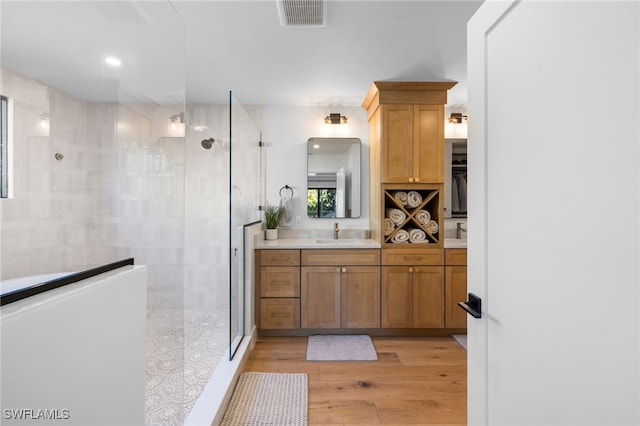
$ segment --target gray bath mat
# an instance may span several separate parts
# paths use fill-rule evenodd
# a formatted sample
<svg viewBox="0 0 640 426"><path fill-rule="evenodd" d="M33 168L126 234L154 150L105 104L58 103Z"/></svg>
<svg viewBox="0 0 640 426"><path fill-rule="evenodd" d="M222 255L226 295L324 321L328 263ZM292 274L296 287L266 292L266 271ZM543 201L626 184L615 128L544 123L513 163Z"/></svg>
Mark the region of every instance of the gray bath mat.
<svg viewBox="0 0 640 426"><path fill-rule="evenodd" d="M467 348L467 335L465 334L460 334L458 335L452 335L452 337L466 352Z"/></svg>
<svg viewBox="0 0 640 426"><path fill-rule="evenodd" d="M308 337L307 356L307 361L377 361L377 355L370 336L366 335L315 335Z"/></svg>
<svg viewBox="0 0 640 426"><path fill-rule="evenodd" d="M241 374L221 424L223 426L270 425L303 426L307 425L308 389L308 382L307 375L302 373L270 373L249 372Z"/></svg>

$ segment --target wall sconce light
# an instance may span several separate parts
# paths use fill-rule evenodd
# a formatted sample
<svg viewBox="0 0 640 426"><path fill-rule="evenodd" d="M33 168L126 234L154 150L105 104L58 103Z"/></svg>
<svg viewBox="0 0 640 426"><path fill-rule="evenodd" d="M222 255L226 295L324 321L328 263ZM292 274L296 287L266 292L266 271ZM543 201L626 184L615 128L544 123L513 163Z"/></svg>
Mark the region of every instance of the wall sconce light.
<svg viewBox="0 0 640 426"><path fill-rule="evenodd" d="M185 137L185 130L184 117L183 113L175 115L169 117L169 125L168 127L169 135L175 137Z"/></svg>
<svg viewBox="0 0 640 426"><path fill-rule="evenodd" d="M450 124L451 123L460 124L467 121L467 116L462 114L463 113L451 113L451 114L448 120Z"/></svg>
<svg viewBox="0 0 640 426"><path fill-rule="evenodd" d="M467 116L460 113L451 113L450 116L445 123L445 138L456 139L467 139Z"/></svg>
<svg viewBox="0 0 640 426"><path fill-rule="evenodd" d="M347 124L349 119L345 116L343 116L339 113L330 113L329 115L324 118L324 123L327 124Z"/></svg>
<svg viewBox="0 0 640 426"><path fill-rule="evenodd" d="M37 125L38 133L43 136L49 136L50 134L50 119L48 113L40 114Z"/></svg>

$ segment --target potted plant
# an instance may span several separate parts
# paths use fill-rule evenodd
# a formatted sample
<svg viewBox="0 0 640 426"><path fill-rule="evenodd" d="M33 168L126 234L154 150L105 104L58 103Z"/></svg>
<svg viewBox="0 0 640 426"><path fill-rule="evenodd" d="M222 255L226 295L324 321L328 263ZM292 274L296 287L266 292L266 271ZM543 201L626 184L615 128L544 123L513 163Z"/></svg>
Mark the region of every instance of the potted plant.
<svg viewBox="0 0 640 426"><path fill-rule="evenodd" d="M265 239L269 240L273 240L277 239L277 229L280 223L284 216L285 212L285 208L282 206L271 206L267 205L265 212L266 231L265 235Z"/></svg>

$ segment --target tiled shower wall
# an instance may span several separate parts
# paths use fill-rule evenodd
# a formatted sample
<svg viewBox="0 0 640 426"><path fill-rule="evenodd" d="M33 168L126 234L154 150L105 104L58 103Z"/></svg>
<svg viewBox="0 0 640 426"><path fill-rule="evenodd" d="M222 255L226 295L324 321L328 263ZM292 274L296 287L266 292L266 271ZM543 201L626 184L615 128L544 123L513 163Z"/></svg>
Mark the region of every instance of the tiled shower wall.
<svg viewBox="0 0 640 426"><path fill-rule="evenodd" d="M77 270L95 262L89 257L98 255L91 252L87 243L89 236L104 239L96 225L99 213L99 203L91 189L90 173L97 174L96 150L87 142L89 115L87 105L43 86L16 73L3 69L1 91L13 101L13 120L12 169L13 198L0 200L2 244L1 249L1 275L2 279L52 272ZM56 152L65 156L62 161L55 160Z"/></svg>
<svg viewBox="0 0 640 426"><path fill-rule="evenodd" d="M52 89L3 67L0 91L13 100L14 121L13 152L13 198L0 200L0 279L63 271L75 271L132 256L137 263L149 265L149 307L164 308L215 309L228 307L228 176L229 168L228 129L228 106L191 105L186 110L187 138L168 137L168 117L181 112L184 107L87 103ZM205 132L190 131L187 125L195 119L209 127ZM199 142L209 136L217 140L211 150L204 150ZM264 123L265 114L263 106L250 111L258 122ZM40 127L44 118L50 123L49 130ZM61 162L55 159L56 152L65 155Z"/></svg>

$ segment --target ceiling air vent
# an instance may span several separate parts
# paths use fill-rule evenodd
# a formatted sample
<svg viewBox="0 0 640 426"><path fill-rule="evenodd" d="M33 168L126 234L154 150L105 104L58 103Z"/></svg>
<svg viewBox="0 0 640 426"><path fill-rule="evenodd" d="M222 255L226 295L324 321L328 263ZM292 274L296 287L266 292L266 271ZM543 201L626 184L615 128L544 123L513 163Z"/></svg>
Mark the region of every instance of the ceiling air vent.
<svg viewBox="0 0 640 426"><path fill-rule="evenodd" d="M276 0L278 12L282 27L319 27L326 26L327 10L327 3L323 0Z"/></svg>

